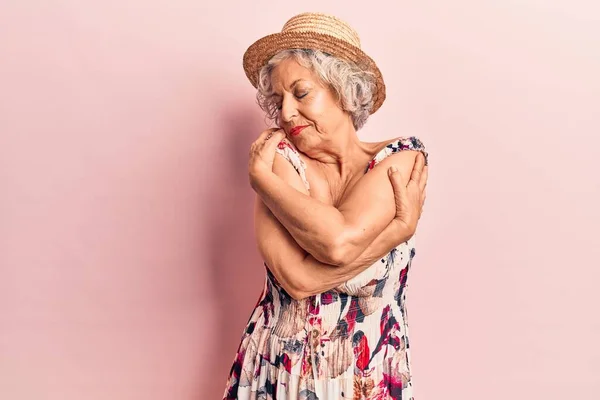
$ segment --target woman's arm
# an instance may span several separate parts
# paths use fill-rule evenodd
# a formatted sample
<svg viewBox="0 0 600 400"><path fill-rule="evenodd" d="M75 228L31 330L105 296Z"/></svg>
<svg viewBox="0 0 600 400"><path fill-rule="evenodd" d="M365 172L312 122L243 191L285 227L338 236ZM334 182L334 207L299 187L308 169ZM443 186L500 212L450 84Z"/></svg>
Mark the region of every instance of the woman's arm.
<svg viewBox="0 0 600 400"><path fill-rule="evenodd" d="M350 263L336 266L320 262L298 245L291 235L270 211L258 195L256 196L255 209L255 232L259 251L268 267L281 285L293 298L300 299L332 289L355 276L369 267L377 260L401 243L407 241L413 235L395 218L357 259ZM284 171L282 178L295 190L301 193L308 194L297 172ZM399 206L404 184L397 174L392 174L390 178L394 189L395 198ZM423 198L417 206L422 206ZM406 203L401 206L406 207Z"/></svg>
<svg viewBox="0 0 600 400"><path fill-rule="evenodd" d="M255 206L255 232L259 251L268 267L280 284L292 298L297 300L332 289L362 272L393 248L409 239L410 235L406 234L400 225L396 225L394 219L383 231L355 261L346 265L336 266L323 263L317 260L298 245L288 232L274 216L257 195Z"/></svg>
<svg viewBox="0 0 600 400"><path fill-rule="evenodd" d="M271 172L265 168L250 171L252 186L264 203L297 243L321 262L334 265L348 265L358 258L393 219L396 212L393 190L387 175L388 168L393 165L397 167L403 177L410 177L416 160L418 164L415 169L422 168L425 159L416 157L421 152L405 150L389 156L378 164L355 185L343 203L337 208L325 204L304 193L300 193L279 176L284 175L297 174L291 165L283 157L275 155Z"/></svg>

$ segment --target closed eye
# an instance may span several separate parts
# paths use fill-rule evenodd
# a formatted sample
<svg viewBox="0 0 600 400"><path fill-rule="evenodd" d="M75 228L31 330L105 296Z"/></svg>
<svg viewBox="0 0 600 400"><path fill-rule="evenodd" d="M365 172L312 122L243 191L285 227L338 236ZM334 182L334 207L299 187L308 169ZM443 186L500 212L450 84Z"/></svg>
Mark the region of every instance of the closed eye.
<svg viewBox="0 0 600 400"><path fill-rule="evenodd" d="M305 93L301 95L296 95L296 98L301 99L307 96L308 92L306 93ZM282 109L282 103L278 103L276 107L278 111Z"/></svg>

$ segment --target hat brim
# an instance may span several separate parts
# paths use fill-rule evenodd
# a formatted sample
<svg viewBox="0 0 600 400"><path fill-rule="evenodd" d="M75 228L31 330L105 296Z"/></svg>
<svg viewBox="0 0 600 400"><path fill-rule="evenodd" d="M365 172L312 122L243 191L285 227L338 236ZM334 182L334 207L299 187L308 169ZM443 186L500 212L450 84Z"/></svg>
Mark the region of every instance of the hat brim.
<svg viewBox="0 0 600 400"><path fill-rule="evenodd" d="M258 40L247 49L243 57L243 65L246 75L254 87L257 87L259 71L268 61L272 57L280 51L288 49L317 49L337 57L353 62L362 69L373 73L375 79L376 89L374 96L374 104L369 114L375 113L380 108L386 97L385 86L382 75L375 62L365 53L361 49L333 36L311 32L283 32L266 36Z"/></svg>

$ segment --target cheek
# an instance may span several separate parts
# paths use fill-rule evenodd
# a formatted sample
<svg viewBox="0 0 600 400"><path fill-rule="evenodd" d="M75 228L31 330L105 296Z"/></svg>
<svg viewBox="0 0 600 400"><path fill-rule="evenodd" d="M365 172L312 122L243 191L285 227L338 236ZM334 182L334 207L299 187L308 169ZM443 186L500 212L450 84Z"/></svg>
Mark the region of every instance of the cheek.
<svg viewBox="0 0 600 400"><path fill-rule="evenodd" d="M338 119L338 114L343 113L336 103L334 98L328 93L321 92L313 97L307 110L307 117L313 120L317 124L323 127L331 124Z"/></svg>

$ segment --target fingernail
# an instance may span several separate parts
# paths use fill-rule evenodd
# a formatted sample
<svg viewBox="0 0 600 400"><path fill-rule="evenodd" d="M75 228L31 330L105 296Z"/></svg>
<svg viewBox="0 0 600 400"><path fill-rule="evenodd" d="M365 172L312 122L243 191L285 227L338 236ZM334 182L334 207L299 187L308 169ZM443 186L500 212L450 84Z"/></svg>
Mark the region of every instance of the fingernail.
<svg viewBox="0 0 600 400"><path fill-rule="evenodd" d="M391 174L397 171L397 168L395 166L391 166L388 170L388 173Z"/></svg>

